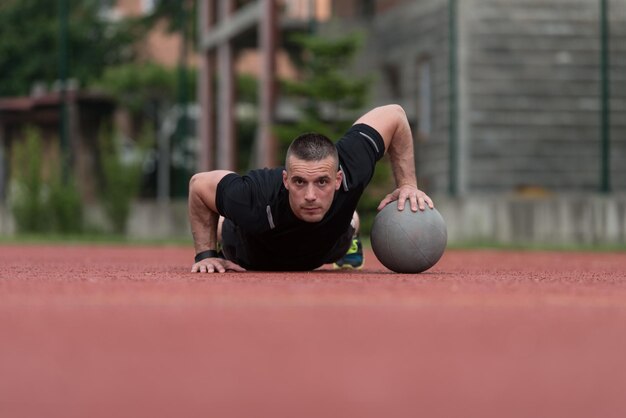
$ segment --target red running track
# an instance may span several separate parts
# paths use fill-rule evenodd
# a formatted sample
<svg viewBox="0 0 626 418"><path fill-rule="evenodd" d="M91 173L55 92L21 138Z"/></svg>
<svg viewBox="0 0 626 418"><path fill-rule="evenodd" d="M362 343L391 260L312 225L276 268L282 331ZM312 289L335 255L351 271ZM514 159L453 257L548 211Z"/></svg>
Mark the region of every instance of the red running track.
<svg viewBox="0 0 626 418"><path fill-rule="evenodd" d="M626 417L626 254L620 253L523 252L497 251L448 251L432 270L418 275L397 275L385 270L369 253L365 269L357 272L257 273L203 275L190 273L192 248L77 246L5 246L0 246L0 417L533 417Z"/></svg>

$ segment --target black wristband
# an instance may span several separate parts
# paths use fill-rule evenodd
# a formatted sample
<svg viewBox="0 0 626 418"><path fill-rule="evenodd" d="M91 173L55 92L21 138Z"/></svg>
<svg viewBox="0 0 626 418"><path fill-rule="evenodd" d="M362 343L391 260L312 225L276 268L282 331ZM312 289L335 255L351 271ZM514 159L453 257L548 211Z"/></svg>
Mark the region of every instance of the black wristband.
<svg viewBox="0 0 626 418"><path fill-rule="evenodd" d="M204 259L209 258L214 258L218 257L218 251L214 250L208 250L197 253L195 256L195 261L196 263Z"/></svg>

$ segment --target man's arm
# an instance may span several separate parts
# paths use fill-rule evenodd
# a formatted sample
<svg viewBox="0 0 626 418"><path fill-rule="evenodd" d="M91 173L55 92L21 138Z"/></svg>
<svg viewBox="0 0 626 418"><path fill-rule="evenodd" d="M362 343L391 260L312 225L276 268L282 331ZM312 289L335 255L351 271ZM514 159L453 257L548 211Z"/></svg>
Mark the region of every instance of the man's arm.
<svg viewBox="0 0 626 418"><path fill-rule="evenodd" d="M355 124L362 123L366 124L377 130L383 139L386 151L389 155L396 184L396 190L386 196L377 207L379 211L390 202L398 200L398 210L403 210L406 198L410 200L410 204L413 211L424 210L426 205L433 209L434 205L432 201L425 193L418 189L415 168L413 144L413 138L407 117L402 107L398 105L387 105L373 109L358 119Z"/></svg>
<svg viewBox="0 0 626 418"><path fill-rule="evenodd" d="M219 215L216 206L216 194L217 186L223 177L232 172L224 170L218 170L196 174L190 179L188 208L189 214L189 220L196 254L204 251L217 249L217 238ZM234 263L224 259L213 257L196 262L192 267L192 272L224 272L228 269L238 271L245 271L241 267Z"/></svg>

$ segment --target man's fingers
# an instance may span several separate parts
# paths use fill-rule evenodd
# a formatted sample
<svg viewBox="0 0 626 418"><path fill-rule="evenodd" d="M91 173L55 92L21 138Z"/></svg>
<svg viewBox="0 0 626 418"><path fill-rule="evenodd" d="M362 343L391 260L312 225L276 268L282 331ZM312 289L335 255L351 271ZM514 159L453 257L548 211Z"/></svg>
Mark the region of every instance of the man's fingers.
<svg viewBox="0 0 626 418"><path fill-rule="evenodd" d="M419 200L418 197L414 195L410 195L406 197L409 201L409 203L411 211L415 212L418 210L419 202L418 204Z"/></svg>
<svg viewBox="0 0 626 418"><path fill-rule="evenodd" d="M198 262L193 265L192 268L191 272L194 273L196 272L201 273L209 273L214 271L214 268L212 264L208 264L205 262Z"/></svg>
<svg viewBox="0 0 626 418"><path fill-rule="evenodd" d="M238 272L244 272L247 270L242 267L234 263L230 262L228 262L227 266L226 266L228 270L232 270Z"/></svg>
<svg viewBox="0 0 626 418"><path fill-rule="evenodd" d="M408 198L410 207L413 212L417 212L418 208L423 209L420 203L416 193L400 193L399 195L398 202L397 206L400 211L404 210L406 203L406 201Z"/></svg>
<svg viewBox="0 0 626 418"><path fill-rule="evenodd" d="M382 210L385 206L394 200L395 200L392 194L388 194L380 203L377 208L378 211Z"/></svg>
<svg viewBox="0 0 626 418"><path fill-rule="evenodd" d="M405 209L406 201L408 199L412 211L416 212L419 210L423 211L428 207L432 209L434 208L434 203L430 197L420 190L413 187L409 186L397 189L392 193L387 195L379 205L377 209L380 211L389 203L397 200L397 208L401 211Z"/></svg>
<svg viewBox="0 0 626 418"><path fill-rule="evenodd" d="M246 270L240 266L230 261L221 259L206 259L201 262L195 263L192 267L191 272L193 273L197 272L202 273L216 273L214 272L224 273L229 270L240 272L245 272Z"/></svg>
<svg viewBox="0 0 626 418"><path fill-rule="evenodd" d="M406 196L404 196L403 198L401 194L397 202L398 210L402 211L403 210L404 210L405 203L406 199Z"/></svg>
<svg viewBox="0 0 626 418"><path fill-rule="evenodd" d="M425 199L424 197L419 197L418 200L419 211L420 210L422 211L425 210Z"/></svg>

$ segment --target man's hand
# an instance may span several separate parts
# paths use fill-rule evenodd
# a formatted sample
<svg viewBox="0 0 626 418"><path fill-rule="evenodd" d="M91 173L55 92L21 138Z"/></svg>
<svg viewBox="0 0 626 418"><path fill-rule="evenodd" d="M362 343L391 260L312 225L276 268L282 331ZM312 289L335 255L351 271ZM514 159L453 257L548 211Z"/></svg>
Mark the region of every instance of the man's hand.
<svg viewBox="0 0 626 418"><path fill-rule="evenodd" d="M424 211L427 205L432 210L434 206L432 199L422 191L415 186L409 185L403 185L389 194L382 200L377 209L380 211L388 204L394 201L398 200L398 210L404 210L405 202L409 198L411 209L415 213L418 209Z"/></svg>
<svg viewBox="0 0 626 418"><path fill-rule="evenodd" d="M216 272L223 273L229 270L239 272L245 272L246 270L237 264L231 261L221 258L216 257L214 258L207 258L200 261L196 263L192 266L191 272L208 273L212 273Z"/></svg>

